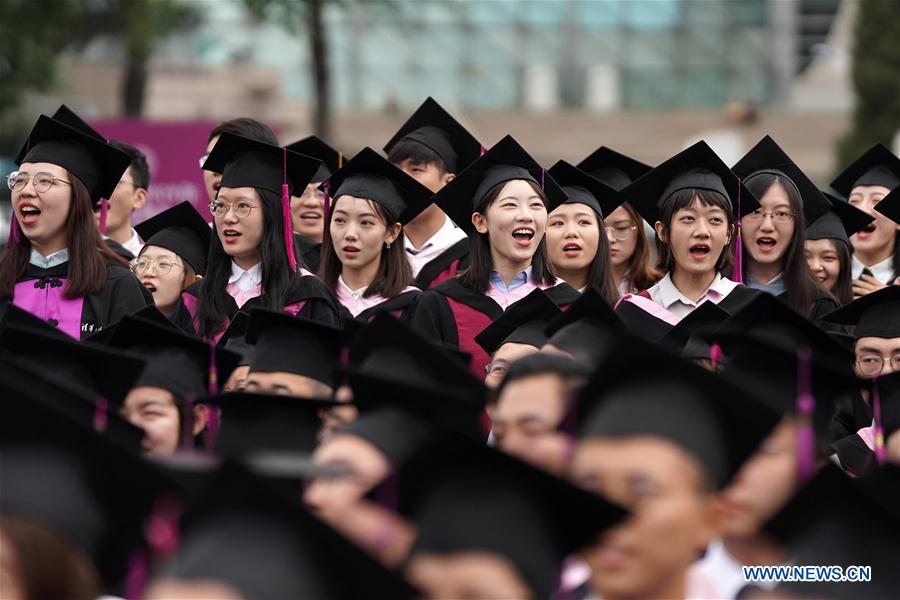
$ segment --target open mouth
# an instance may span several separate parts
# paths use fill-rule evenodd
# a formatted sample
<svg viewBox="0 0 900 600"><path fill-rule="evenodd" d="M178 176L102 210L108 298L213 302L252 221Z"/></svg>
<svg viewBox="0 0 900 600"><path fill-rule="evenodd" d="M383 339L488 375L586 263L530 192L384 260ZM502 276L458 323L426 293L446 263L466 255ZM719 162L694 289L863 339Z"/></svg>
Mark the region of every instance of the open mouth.
<svg viewBox="0 0 900 600"><path fill-rule="evenodd" d="M142 281L142 283L151 293L155 293L157 290L156 286L152 283L148 281Z"/></svg>
<svg viewBox="0 0 900 600"><path fill-rule="evenodd" d="M697 244L689 247L689 252L692 257L699 260L705 259L709 255L710 251L710 246L706 244Z"/></svg>
<svg viewBox="0 0 900 600"><path fill-rule="evenodd" d="M764 252L771 252L775 248L776 244L776 240L770 237L762 237L756 240L757 246Z"/></svg>
<svg viewBox="0 0 900 600"><path fill-rule="evenodd" d="M569 257L575 257L581 252L582 248L579 244L570 242L565 244L562 249L564 254Z"/></svg>
<svg viewBox="0 0 900 600"><path fill-rule="evenodd" d="M874 233L874 232L876 228L876 221L875 223L874 221L865 226L860 232L860 233L869 234Z"/></svg>
<svg viewBox="0 0 900 600"><path fill-rule="evenodd" d="M28 203L24 203L19 206L19 211L21 218L22 224L31 224L37 221L41 214L41 210L32 204Z"/></svg>
<svg viewBox="0 0 900 600"><path fill-rule="evenodd" d="M242 234L236 230L230 229L225 229L223 232L224 242L230 244L236 242Z"/></svg>
<svg viewBox="0 0 900 600"><path fill-rule="evenodd" d="M513 237L519 245L524 246L528 246L531 242L535 235L535 231L532 229L523 227L516 229L511 233Z"/></svg>
<svg viewBox="0 0 900 600"><path fill-rule="evenodd" d="M347 245L342 247L342 251L346 254L351 255L353 255L359 252L359 248L358 248L354 246Z"/></svg>
<svg viewBox="0 0 900 600"><path fill-rule="evenodd" d="M313 212L305 212L300 214L300 218L306 220L317 220L321 218L321 213Z"/></svg>

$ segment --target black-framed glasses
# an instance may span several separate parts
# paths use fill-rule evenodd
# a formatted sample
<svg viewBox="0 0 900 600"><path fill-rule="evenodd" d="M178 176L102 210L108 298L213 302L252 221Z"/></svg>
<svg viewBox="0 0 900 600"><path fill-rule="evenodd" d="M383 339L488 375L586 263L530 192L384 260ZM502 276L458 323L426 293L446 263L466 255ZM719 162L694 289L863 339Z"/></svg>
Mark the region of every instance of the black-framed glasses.
<svg viewBox="0 0 900 600"><path fill-rule="evenodd" d="M173 268L181 268L181 266L170 259L164 258L153 260L145 258L137 258L131 261L132 270L137 274L143 274L155 267L157 273L161 275L168 275Z"/></svg>
<svg viewBox="0 0 900 600"><path fill-rule="evenodd" d="M227 214L229 210L233 210L234 214L239 218L245 218L249 216L253 208L260 207L257 205L253 205L247 202L241 201L231 204L226 204L224 201L214 200L209 205L210 212L216 217L223 217Z"/></svg>
<svg viewBox="0 0 900 600"><path fill-rule="evenodd" d="M894 371L900 371L900 352L889 357L885 357L879 354L865 354L860 356L856 362L860 372L865 375L877 375L881 373L885 363L885 359L888 359Z"/></svg>
<svg viewBox="0 0 900 600"><path fill-rule="evenodd" d="M764 220L766 216L771 216L774 223L783 224L789 223L794 219L795 215L793 212L782 210L769 212L765 212L758 209L743 217L744 221L756 222L760 222Z"/></svg>
<svg viewBox="0 0 900 600"><path fill-rule="evenodd" d="M7 183L10 190L15 191L22 191L31 179L35 190L40 193L46 192L53 186L54 182L59 182L67 185L71 185L69 181L58 178L47 172L38 172L32 176L27 173L16 171L7 176Z"/></svg>

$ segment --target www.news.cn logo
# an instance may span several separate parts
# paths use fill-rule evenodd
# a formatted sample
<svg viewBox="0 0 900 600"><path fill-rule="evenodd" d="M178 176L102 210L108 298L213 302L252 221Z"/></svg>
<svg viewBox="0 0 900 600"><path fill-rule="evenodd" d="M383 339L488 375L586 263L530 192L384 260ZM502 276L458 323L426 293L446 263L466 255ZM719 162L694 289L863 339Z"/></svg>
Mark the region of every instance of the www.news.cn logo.
<svg viewBox="0 0 900 600"><path fill-rule="evenodd" d="M845 568L837 565L828 566L822 565L781 565L779 566L748 566L742 567L744 579L748 582L871 582L871 566L849 566Z"/></svg>

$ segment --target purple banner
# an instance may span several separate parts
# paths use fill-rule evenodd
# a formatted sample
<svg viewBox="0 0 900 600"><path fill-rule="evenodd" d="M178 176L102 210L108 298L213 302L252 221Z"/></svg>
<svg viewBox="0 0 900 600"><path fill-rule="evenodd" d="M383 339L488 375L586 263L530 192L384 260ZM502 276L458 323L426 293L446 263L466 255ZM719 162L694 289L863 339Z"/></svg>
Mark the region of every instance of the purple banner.
<svg viewBox="0 0 900 600"><path fill-rule="evenodd" d="M203 185L202 173L198 163L199 158L205 153L208 134L218 123L211 121L191 121L165 122L134 120L101 120L90 123L102 134L111 139L116 139L135 146L146 155L151 173L151 181L148 202L135 213L132 221L136 224L185 200L190 202L208 220L212 220L208 208L208 198Z"/></svg>

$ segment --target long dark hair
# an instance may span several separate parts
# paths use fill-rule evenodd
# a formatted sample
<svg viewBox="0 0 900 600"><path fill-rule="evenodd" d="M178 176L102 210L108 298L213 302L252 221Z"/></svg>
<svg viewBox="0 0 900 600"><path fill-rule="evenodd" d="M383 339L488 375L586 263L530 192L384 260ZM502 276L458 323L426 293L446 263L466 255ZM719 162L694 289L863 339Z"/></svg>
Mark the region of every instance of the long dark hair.
<svg viewBox="0 0 900 600"><path fill-rule="evenodd" d="M264 189L254 188L261 200L260 205L264 216L262 237L258 250L261 263L261 307L281 310L292 276L285 250L284 231L280 197ZM217 232L214 219L205 280L200 287L196 319L199 335L205 339L210 339L224 327L228 317L226 306L228 295L226 288L231 272L232 259L225 251Z"/></svg>
<svg viewBox="0 0 900 600"><path fill-rule="evenodd" d="M413 280L412 271L406 256L401 233L389 249L382 245L380 256L379 267L373 280L368 286L363 295L364 299L378 294L390 298L400 294ZM334 211L331 209L324 233L323 242L323 255L319 276L330 290L336 293L339 278L343 265L337 255L330 233L330 226ZM382 223L389 229L395 221L380 204L371 200L366 200Z"/></svg>
<svg viewBox="0 0 900 600"><path fill-rule="evenodd" d="M76 177L66 171L71 191L69 211L64 225L69 256L68 268L63 296L68 299L80 298L102 290L106 283L108 263L113 262L127 268L127 263L110 250L102 238L94 220L93 203L86 186ZM9 299L13 298L15 283L26 273L31 251L31 241L21 232L17 243L13 242L0 256L0 297ZM17 218L13 212L11 219Z"/></svg>
<svg viewBox="0 0 900 600"><path fill-rule="evenodd" d="M609 258L609 242L606 235L603 219L599 215L597 220L599 231L599 236L597 250L594 258L588 266L587 286L592 288L596 291L609 303L613 305L618 301L619 297L618 291L615 283Z"/></svg>
<svg viewBox="0 0 900 600"><path fill-rule="evenodd" d="M841 305L846 305L853 301L852 282L852 250L850 245L842 240L829 239L838 256L839 270L836 282L831 293Z"/></svg>
<svg viewBox="0 0 900 600"><path fill-rule="evenodd" d="M675 192L663 201L660 207L659 218L664 227L665 233L669 231L673 217L680 210L691 207L696 201L705 207L719 207L725 212L728 227L733 233L735 221L733 209L728 199L718 192L702 189L684 189ZM663 242L657 237L658 262L656 267L665 272L670 272L674 267L674 260L669 249L669 242ZM730 271L733 259L732 244L726 244L717 260L716 269L719 273L725 274Z"/></svg>
<svg viewBox="0 0 900 600"><path fill-rule="evenodd" d="M777 175L769 173L761 173L748 177L744 182L748 190L757 198L762 198L772 186L778 184L787 194L791 211L794 215L794 231L786 252L782 259L783 277L786 303L801 314L808 315L817 298L823 293L827 293L818 284L809 270L805 255L806 225L801 198L794 184ZM746 280L748 261L744 261L744 275Z"/></svg>
<svg viewBox="0 0 900 600"><path fill-rule="evenodd" d="M469 234L470 258L470 264L463 272L458 275L463 285L479 293L485 293L488 288L493 264L490 249L489 235L473 229ZM532 281L547 286L553 285L557 279L553 273L546 246L546 237L544 236L539 243L537 250L532 258ZM499 196L508 181L496 185L486 194L485 199L475 212L485 214L487 210ZM529 180L525 180L546 206L548 202L546 195L539 185Z"/></svg>
<svg viewBox="0 0 900 600"><path fill-rule="evenodd" d="M645 290L651 287L662 278L663 273L650 262L650 243L644 225L644 220L630 204L626 202L621 205L629 215L632 224L635 228L636 238L635 250L628 260L625 277L636 290Z"/></svg>

